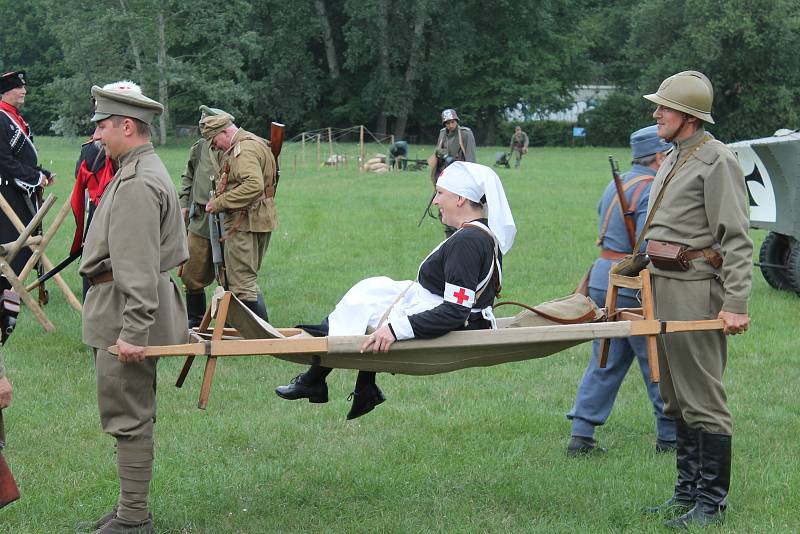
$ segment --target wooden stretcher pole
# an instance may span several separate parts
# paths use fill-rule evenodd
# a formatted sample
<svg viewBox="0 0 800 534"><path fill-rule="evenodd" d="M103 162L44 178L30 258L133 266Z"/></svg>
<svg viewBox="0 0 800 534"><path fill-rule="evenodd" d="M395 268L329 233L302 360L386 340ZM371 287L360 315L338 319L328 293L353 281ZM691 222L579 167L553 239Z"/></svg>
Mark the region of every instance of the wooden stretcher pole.
<svg viewBox="0 0 800 534"><path fill-rule="evenodd" d="M203 377L198 405L198 409L206 409L210 393L213 378L215 371L217 360L216 356L208 355ZM216 340L221 340L224 332L224 328L231 299L231 293L226 291L219 304L212 338L212 342Z"/></svg>
<svg viewBox="0 0 800 534"><path fill-rule="evenodd" d="M82 312L82 306L60 274L53 275L53 280L60 289L71 306L78 312ZM8 203L4 197L0 193L0 208L9 219L20 233L25 226ZM54 266L47 256L42 252L41 260L46 270L51 271ZM52 198L51 204L55 202L55 198L50 195L48 199ZM48 203L46 198L45 203Z"/></svg>

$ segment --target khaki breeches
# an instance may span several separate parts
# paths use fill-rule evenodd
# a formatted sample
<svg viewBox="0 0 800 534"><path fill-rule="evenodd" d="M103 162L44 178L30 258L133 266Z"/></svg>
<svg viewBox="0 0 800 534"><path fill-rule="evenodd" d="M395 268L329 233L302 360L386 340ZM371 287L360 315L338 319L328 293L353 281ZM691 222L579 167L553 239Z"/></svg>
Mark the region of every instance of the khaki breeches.
<svg viewBox="0 0 800 534"><path fill-rule="evenodd" d="M189 259L183 266L181 278L187 292L192 293L197 293L213 283L215 278L212 252L210 240L197 235L190 231L187 238L189 253Z"/></svg>
<svg viewBox="0 0 800 534"><path fill-rule="evenodd" d="M251 232L238 230L229 234L225 241L224 254L228 289L242 301L255 301L261 292L257 282L257 276L271 236L271 232Z"/></svg>
<svg viewBox="0 0 800 534"><path fill-rule="evenodd" d="M691 427L710 433L731 435L732 431L731 414L727 406L727 396L722 380L727 361L727 343L722 331L686 332L665 334L658 337L659 366L661 375L660 392L664 402L664 414L674 419L682 419ZM722 306L724 291L721 283L716 279L685 281L653 276L653 286L656 317L661 320L697 320L716 319Z"/></svg>
<svg viewBox="0 0 800 534"><path fill-rule="evenodd" d="M98 407L103 431L118 439L139 440L152 443L153 435L153 427L156 415L156 358L148 358L138 363L120 363L116 357L105 350L94 348L96 374Z"/></svg>

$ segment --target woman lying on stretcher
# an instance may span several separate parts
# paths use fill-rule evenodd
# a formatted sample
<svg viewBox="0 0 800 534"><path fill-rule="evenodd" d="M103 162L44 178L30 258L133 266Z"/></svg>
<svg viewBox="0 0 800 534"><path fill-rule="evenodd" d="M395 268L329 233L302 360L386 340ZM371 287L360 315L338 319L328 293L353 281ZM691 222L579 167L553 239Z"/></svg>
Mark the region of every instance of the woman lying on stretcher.
<svg viewBox="0 0 800 534"><path fill-rule="evenodd" d="M438 180L433 204L440 209L443 223L460 229L427 255L421 264L415 281L395 281L386 277L376 277L363 280L350 289L322 324L303 328L314 335L325 336L361 335L372 331L360 351L387 352L394 341L418 338L434 338L455 330L496 328L492 305L501 285L502 256L511 248L516 230L503 187L497 175L488 167L473 163L455 162L444 170ZM313 365L306 372L295 377L290 384L276 388L277 395L288 400L307 399L314 404L328 402L328 389L325 380L332 368ZM364 415L386 399L376 384L374 372L359 371L352 396L352 406L347 416L348 420ZM484 207L488 217L484 219Z"/></svg>

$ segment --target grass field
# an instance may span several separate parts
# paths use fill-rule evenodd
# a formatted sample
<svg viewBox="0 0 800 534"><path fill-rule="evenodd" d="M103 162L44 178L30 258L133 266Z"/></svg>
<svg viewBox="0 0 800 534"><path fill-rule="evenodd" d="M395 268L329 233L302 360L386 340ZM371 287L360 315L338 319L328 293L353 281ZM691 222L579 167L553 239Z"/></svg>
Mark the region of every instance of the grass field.
<svg viewBox="0 0 800 534"><path fill-rule="evenodd" d="M378 376L388 402L356 421L344 421L355 372L339 370L330 376L331 403L320 405L280 400L272 391L303 368L268 357L225 359L219 363L208 410L196 409L202 367L196 363L183 389L172 386L183 359L169 358L160 361L156 462L151 505L159 533L364 532L661 532L660 522L641 513L641 508L669 498L674 480L674 456L654 454L654 421L638 369L628 374L609 422L596 436L610 451L603 457L568 459L564 452L570 431L566 416L590 353L588 343L545 359L426 377ZM281 225L274 234L260 277L273 324L284 326L320 320L353 283L366 276L384 274L398 279L413 278L420 259L444 237L439 223L428 217L420 229L415 226L431 193L427 173L360 174L356 169L318 169L295 158L297 147L288 146L277 201ZM9 447L4 451L21 489L23 499L0 511L0 533L72 533L76 521L100 516L115 502L117 489L112 440L99 430L91 352L81 343L80 319L53 285L47 312L58 331L47 335L25 309L13 338L3 350L14 393L14 405L5 411ZM797 532L800 527L797 384L800 379L797 333L800 297L769 288L755 267L749 333L731 339L727 386L735 425L733 478L728 520L723 532ZM533 303L569 294L595 255L596 201L609 179L606 157L611 152L625 165L628 155L623 149L533 149L519 170L500 170L518 227L518 237L505 262L504 298ZM61 202L69 195L78 142L43 138L38 143L43 165L60 175L53 191ZM188 145L158 149L177 181L185 163ZM69 219L47 253L54 262L65 257L74 227ZM76 266L64 273L76 293L81 290ZM495 148L479 149L479 162L492 164ZM764 232L752 232L758 248Z"/></svg>

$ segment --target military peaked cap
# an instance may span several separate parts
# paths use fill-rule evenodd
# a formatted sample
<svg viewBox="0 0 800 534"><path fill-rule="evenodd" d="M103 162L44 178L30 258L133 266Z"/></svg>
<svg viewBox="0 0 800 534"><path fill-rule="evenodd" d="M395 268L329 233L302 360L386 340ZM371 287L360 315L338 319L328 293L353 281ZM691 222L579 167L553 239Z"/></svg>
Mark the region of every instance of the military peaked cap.
<svg viewBox="0 0 800 534"><path fill-rule="evenodd" d="M201 113L201 120L208 116L220 115L227 114L230 118L231 122L234 122L235 120L234 116L228 113L223 110L218 108L214 108L202 105L198 108Z"/></svg>
<svg viewBox="0 0 800 534"><path fill-rule="evenodd" d="M204 117L199 123L201 136L206 139L213 139L218 134L233 124L232 118L229 114L225 113L220 115L212 115Z"/></svg>
<svg viewBox="0 0 800 534"><path fill-rule="evenodd" d="M151 124L154 117L163 112L163 107L160 103L132 90L107 90L97 86L93 86L91 92L95 102L95 112L91 120L97 122L108 118L114 115L138 119L147 124Z"/></svg>
<svg viewBox="0 0 800 534"><path fill-rule="evenodd" d="M0 78L0 95L13 89L27 85L25 77L25 71L14 71L3 74Z"/></svg>

